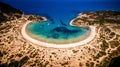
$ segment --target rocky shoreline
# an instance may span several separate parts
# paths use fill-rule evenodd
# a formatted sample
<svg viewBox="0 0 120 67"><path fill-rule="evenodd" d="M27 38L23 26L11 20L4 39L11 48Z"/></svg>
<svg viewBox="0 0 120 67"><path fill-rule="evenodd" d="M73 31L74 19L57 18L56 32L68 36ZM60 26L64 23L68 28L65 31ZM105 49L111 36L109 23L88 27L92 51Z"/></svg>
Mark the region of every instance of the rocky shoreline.
<svg viewBox="0 0 120 67"><path fill-rule="evenodd" d="M77 66L84 67L107 67L112 59L112 58L120 56L120 35L115 33L116 31L112 31L106 26L112 26L112 30L116 29L116 26L120 26L119 21L120 20L118 16L120 16L119 12L116 13L108 11L101 11L103 12L98 12L99 15L103 15L100 13L103 13L108 16L105 21L101 24L102 23L97 23L102 20L92 22L93 20L87 17L87 20L84 19L87 23L84 24L89 25L96 26L96 32L97 32L96 36L93 40L88 43L84 45L71 48L60 49L50 48L39 46L30 42L23 38L20 31L25 23L25 22L29 21L28 19L30 15L26 15L22 14L20 18L0 22L0 67L34 67L32 66L39 67L59 67L63 66L72 67L79 67ZM86 14L86 15L91 17L91 16L95 18L97 14L95 13L87 12L87 13L82 13L82 16L79 15L78 17L81 17ZM76 17L77 21L73 24L77 24L79 27L79 23L81 26L83 22L76 22L79 20ZM109 20L108 19L113 20L110 22L105 22ZM38 21L38 19L35 20L33 17L33 21ZM88 23L88 19L91 20L91 22L89 22ZM100 17L96 19L98 20ZM81 18L80 19L79 21L81 21ZM118 30L120 29L118 28L117 28ZM102 19L103 20L104 16ZM112 23L115 22L117 23ZM83 17L82 19L83 21Z"/></svg>

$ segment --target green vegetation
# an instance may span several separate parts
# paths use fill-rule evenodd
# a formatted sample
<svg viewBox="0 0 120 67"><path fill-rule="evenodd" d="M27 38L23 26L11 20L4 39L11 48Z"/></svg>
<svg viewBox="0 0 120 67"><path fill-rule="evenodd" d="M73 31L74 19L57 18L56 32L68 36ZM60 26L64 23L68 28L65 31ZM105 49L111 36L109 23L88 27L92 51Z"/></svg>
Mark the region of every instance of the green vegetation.
<svg viewBox="0 0 120 67"><path fill-rule="evenodd" d="M61 66L64 66L69 64L69 62L67 61L63 63L61 63Z"/></svg>
<svg viewBox="0 0 120 67"><path fill-rule="evenodd" d="M30 58L34 58L37 54L37 52L31 52L30 54Z"/></svg>
<svg viewBox="0 0 120 67"><path fill-rule="evenodd" d="M116 48L118 49L113 51L109 54L109 56L103 59L105 60L102 61L105 61L101 63L103 64L99 66L109 67L107 66L111 63L109 62L112 62L112 58L114 58L120 56L120 46Z"/></svg>
<svg viewBox="0 0 120 67"><path fill-rule="evenodd" d="M98 19L104 23L107 22L112 23L120 23L119 20L120 21L120 19L118 20L116 17L118 17L120 14L120 12L114 11L99 11L97 12L98 16Z"/></svg>
<svg viewBox="0 0 120 67"><path fill-rule="evenodd" d="M3 57L3 53L1 51L0 53L0 57Z"/></svg>
<svg viewBox="0 0 120 67"><path fill-rule="evenodd" d="M88 17L84 17L75 19L74 21L77 22L75 21L80 20L84 22L89 22L89 25L98 24L102 26L106 24L104 23L114 24L112 23L116 24L114 23L119 24L120 24L120 17L119 19L120 15L120 12L114 11L99 11L95 12L85 12L81 14L85 14L89 16ZM79 23L80 23L80 22L79 21Z"/></svg>
<svg viewBox="0 0 120 67"><path fill-rule="evenodd" d="M42 17L34 15L30 15L28 19L29 20L33 20L37 21L44 20Z"/></svg>
<svg viewBox="0 0 120 67"><path fill-rule="evenodd" d="M49 63L49 61L46 61L44 65L44 67L46 67Z"/></svg>
<svg viewBox="0 0 120 67"><path fill-rule="evenodd" d="M0 57L2 57L8 53L5 51L0 51Z"/></svg>
<svg viewBox="0 0 120 67"><path fill-rule="evenodd" d="M108 67L108 66L110 62L111 58L107 57L103 60L102 64L100 64L100 67L104 67L102 66L107 67Z"/></svg>
<svg viewBox="0 0 120 67"><path fill-rule="evenodd" d="M72 50L73 53L75 53L79 52L79 50Z"/></svg>
<svg viewBox="0 0 120 67"><path fill-rule="evenodd" d="M110 33L112 31L108 28L104 28L106 29L103 31Z"/></svg>
<svg viewBox="0 0 120 67"><path fill-rule="evenodd" d="M88 21L87 18L87 17L82 17L82 19L85 23L86 22Z"/></svg>
<svg viewBox="0 0 120 67"><path fill-rule="evenodd" d="M50 53L53 54L57 54L54 52Z"/></svg>
<svg viewBox="0 0 120 67"><path fill-rule="evenodd" d="M21 54L16 54L16 56L20 57L24 56Z"/></svg>
<svg viewBox="0 0 120 67"><path fill-rule="evenodd" d="M30 59L28 58L30 57L26 56L24 57L19 61L19 65L20 67L24 64Z"/></svg>
<svg viewBox="0 0 120 67"><path fill-rule="evenodd" d="M22 67L22 65L23 65L30 59L28 58L30 57L26 56L24 57L19 61L14 60L16 59L11 59L9 65L6 61L6 63L0 63L0 67Z"/></svg>
<svg viewBox="0 0 120 67"><path fill-rule="evenodd" d="M111 23L115 23L120 24L120 20L112 19L107 19L104 21Z"/></svg>
<svg viewBox="0 0 120 67"><path fill-rule="evenodd" d="M80 62L79 65L81 67L84 65Z"/></svg>
<svg viewBox="0 0 120 67"><path fill-rule="evenodd" d="M19 62L14 60L15 59L12 59L10 65L9 63L8 67L20 67L19 64Z"/></svg>
<svg viewBox="0 0 120 67"><path fill-rule="evenodd" d="M112 31L109 36L111 38L113 38L115 35L114 31L113 33Z"/></svg>
<svg viewBox="0 0 120 67"><path fill-rule="evenodd" d="M89 67L94 67L94 62L90 62L86 63L86 66Z"/></svg>
<svg viewBox="0 0 120 67"><path fill-rule="evenodd" d="M103 56L107 54L103 51L99 51L99 53L95 56L93 58L94 60L98 59Z"/></svg>
<svg viewBox="0 0 120 67"><path fill-rule="evenodd" d="M7 17L5 17L0 11L0 21L5 21Z"/></svg>
<svg viewBox="0 0 120 67"><path fill-rule="evenodd" d="M99 17L95 20L98 20L100 26L101 25L105 25L102 23L105 23L105 17L103 16L101 17Z"/></svg>
<svg viewBox="0 0 120 67"><path fill-rule="evenodd" d="M104 40L102 40L101 49L101 50L105 51L108 47L109 49L109 44Z"/></svg>
<svg viewBox="0 0 120 67"><path fill-rule="evenodd" d="M120 50L120 46L116 48L118 49L113 51L109 54L109 57L113 58L119 56L120 55L120 51L118 50Z"/></svg>
<svg viewBox="0 0 120 67"><path fill-rule="evenodd" d="M15 55L11 55L8 59L12 59L14 56Z"/></svg>
<svg viewBox="0 0 120 67"><path fill-rule="evenodd" d="M120 44L118 41L110 41L109 43L111 48L114 48L119 46Z"/></svg>
<svg viewBox="0 0 120 67"><path fill-rule="evenodd" d="M81 20L81 18L77 18L73 20L75 21L73 22L78 22L76 21Z"/></svg>
<svg viewBox="0 0 120 67"><path fill-rule="evenodd" d="M120 51L120 45L118 48L117 46L117 51Z"/></svg>

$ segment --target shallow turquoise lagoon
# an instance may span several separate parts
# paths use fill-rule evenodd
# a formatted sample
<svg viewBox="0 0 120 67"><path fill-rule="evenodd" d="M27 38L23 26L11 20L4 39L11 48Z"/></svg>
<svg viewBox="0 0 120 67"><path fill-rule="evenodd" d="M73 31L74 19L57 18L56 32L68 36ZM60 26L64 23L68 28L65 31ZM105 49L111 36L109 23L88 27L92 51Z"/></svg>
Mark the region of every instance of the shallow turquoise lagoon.
<svg viewBox="0 0 120 67"><path fill-rule="evenodd" d="M78 27L67 25L61 24L61 25L54 23L49 22L51 21L47 21L45 22L35 22L28 24L26 28L27 28L26 31L27 29L27 33L35 37L37 37L37 39L42 38L46 40L46 39L51 40L49 39L53 40L51 39L55 40L59 40L57 41L62 40L66 41L64 40L74 39L81 36L85 36L83 35L89 31L89 29L87 26L86 28Z"/></svg>

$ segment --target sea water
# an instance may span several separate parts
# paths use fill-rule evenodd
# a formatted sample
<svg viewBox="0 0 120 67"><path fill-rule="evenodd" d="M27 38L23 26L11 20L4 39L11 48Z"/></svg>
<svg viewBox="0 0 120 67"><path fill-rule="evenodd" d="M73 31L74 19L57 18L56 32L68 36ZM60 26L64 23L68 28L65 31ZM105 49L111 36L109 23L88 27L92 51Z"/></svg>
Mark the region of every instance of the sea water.
<svg viewBox="0 0 120 67"><path fill-rule="evenodd" d="M74 39L80 36L82 36L88 32L89 30L90 32L89 28L75 27L69 25L70 21L77 16L80 12L91 11L108 10L115 10L120 11L119 7L118 6L120 2L115 1L111 0L107 1L109 0L104 1L106 0L100 0L102 1L96 0L92 0L94 1L88 0L5 0L3 1L10 4L14 7L20 9L26 14L34 14L46 17L49 20L45 22L36 22L28 24L27 28L26 28L29 33L40 38L43 37L41 38L50 39L61 40L65 40L73 38Z"/></svg>
<svg viewBox="0 0 120 67"><path fill-rule="evenodd" d="M116 0L0 0L1 1L5 2L11 5L16 8L21 10L22 11L26 14L34 14L47 17L47 18L53 22L55 22L57 24L61 24L61 21L68 25L71 19L75 18L79 13L88 11L92 11L107 10L115 10L120 11L120 8L119 7L120 1Z"/></svg>

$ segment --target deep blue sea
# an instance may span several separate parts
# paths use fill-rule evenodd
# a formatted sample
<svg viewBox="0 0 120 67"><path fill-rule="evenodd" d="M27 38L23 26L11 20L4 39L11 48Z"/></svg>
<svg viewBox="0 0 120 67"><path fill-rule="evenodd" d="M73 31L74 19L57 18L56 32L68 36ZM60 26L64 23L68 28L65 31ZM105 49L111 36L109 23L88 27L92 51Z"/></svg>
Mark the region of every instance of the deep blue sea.
<svg viewBox="0 0 120 67"><path fill-rule="evenodd" d="M46 38L61 39L65 39L77 37L84 35L89 29L87 28L73 27L69 25L69 22L79 14L79 13L88 11L92 11L107 10L113 10L120 11L120 6L119 8L120 1L116 0L0 0L1 1L9 4L16 8L20 9L21 10L26 14L34 14L47 17L48 21L44 22L37 23L33 23L29 24L27 28L29 32L37 36L42 36Z"/></svg>
<svg viewBox="0 0 120 67"><path fill-rule="evenodd" d="M59 24L60 22L61 21L67 24L68 24L70 20L76 17L78 13L88 11L92 11L107 10L113 10L120 11L120 1L118 0L0 0L1 1L9 4L16 8L20 9L21 10L26 14L34 14L42 16L44 16Z"/></svg>

